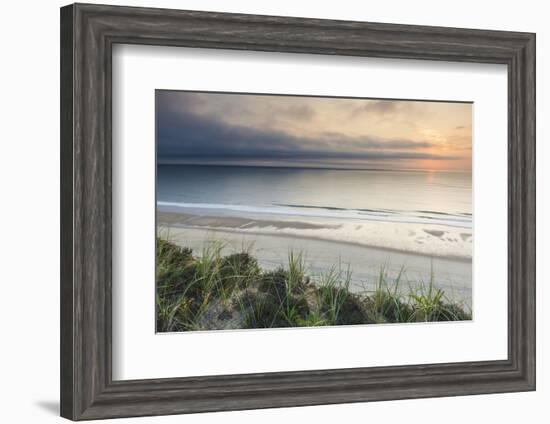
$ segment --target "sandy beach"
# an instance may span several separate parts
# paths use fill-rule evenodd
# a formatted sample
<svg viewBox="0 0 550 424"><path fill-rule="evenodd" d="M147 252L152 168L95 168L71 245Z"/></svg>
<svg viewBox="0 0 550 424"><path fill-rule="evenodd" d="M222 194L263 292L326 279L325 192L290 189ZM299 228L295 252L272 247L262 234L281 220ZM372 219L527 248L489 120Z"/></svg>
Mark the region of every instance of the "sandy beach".
<svg viewBox="0 0 550 424"><path fill-rule="evenodd" d="M466 257L441 256L422 254L417 251L407 251L357 243L353 240L338 240L322 237L332 230L337 235L339 224L304 222L296 218L274 219L270 217L253 217L219 216L168 211L157 211L157 223L159 233L179 245L192 248L198 256L209 241L223 241L223 253L227 254L249 249L262 267L268 269L275 269L285 265L289 251L302 252L306 255L308 273L314 278L321 273L326 273L333 265L345 271L349 267L352 272L352 290L358 292L373 290L383 266L390 280L394 278L402 271L401 290L407 292L421 281L428 285L432 272L438 288L442 289L449 300L463 302L471 306L471 294L472 268L471 259ZM428 228L434 235L426 234L436 239L441 234L435 225L434 228ZM372 223L378 229L381 223ZM411 232L409 224L406 231Z"/></svg>

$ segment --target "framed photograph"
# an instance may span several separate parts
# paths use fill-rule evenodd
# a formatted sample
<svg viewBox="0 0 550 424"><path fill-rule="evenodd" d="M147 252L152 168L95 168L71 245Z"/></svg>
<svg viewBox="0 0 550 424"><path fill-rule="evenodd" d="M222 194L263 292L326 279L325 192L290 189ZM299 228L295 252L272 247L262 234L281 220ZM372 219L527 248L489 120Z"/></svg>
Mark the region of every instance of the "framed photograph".
<svg viewBox="0 0 550 424"><path fill-rule="evenodd" d="M79 4L61 8L61 415L78 420L535 390L535 34L527 33Z"/></svg>

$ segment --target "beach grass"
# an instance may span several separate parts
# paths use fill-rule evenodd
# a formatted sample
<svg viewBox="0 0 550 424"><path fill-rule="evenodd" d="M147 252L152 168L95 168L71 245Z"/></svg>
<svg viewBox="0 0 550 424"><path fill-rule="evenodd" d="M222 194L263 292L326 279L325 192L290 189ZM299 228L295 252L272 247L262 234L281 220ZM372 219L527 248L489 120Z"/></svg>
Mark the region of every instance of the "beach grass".
<svg viewBox="0 0 550 424"><path fill-rule="evenodd" d="M156 302L157 332L259 328L305 327L343 325L471 320L471 312L464 303L449 300L437 286L433 272L428 281L408 282L408 290L404 290L404 269L395 277L390 279L383 265L373 290L356 293L350 290L352 271L339 261L326 272L313 278L307 274L305 252L289 251L286 266L275 270L262 270L248 248L244 245L241 252L223 256L224 242L214 241L205 244L201 252L197 256L189 248L181 247L162 237L156 237Z"/></svg>

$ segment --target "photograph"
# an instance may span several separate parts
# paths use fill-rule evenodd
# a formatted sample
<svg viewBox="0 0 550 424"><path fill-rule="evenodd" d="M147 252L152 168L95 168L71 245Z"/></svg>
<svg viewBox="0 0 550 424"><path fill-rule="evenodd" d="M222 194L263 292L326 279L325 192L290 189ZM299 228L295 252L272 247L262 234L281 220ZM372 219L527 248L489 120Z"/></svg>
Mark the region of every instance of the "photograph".
<svg viewBox="0 0 550 424"><path fill-rule="evenodd" d="M170 332L472 320L472 103L458 102L156 90L156 332Z"/></svg>

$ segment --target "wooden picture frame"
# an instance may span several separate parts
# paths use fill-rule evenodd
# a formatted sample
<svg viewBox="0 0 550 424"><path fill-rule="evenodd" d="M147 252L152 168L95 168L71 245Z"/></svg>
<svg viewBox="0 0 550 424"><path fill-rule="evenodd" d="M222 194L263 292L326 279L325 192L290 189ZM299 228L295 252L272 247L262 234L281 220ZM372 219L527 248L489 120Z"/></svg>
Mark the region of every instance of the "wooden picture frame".
<svg viewBox="0 0 550 424"><path fill-rule="evenodd" d="M61 8L61 383L61 416L76 420L281 407L535 390L535 35L530 33L494 31L204 12L75 4ZM324 370L122 381L112 381L111 340L111 244L112 226L111 203L111 119L111 52L115 43L212 48L426 60L506 64L508 73L508 360Z"/></svg>

